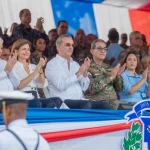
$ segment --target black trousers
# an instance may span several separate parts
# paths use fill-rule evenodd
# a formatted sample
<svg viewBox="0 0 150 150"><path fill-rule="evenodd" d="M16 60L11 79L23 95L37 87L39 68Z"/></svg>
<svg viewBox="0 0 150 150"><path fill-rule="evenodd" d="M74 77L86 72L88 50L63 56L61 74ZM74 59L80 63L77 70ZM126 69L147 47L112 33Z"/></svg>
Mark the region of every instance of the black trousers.
<svg viewBox="0 0 150 150"><path fill-rule="evenodd" d="M34 95L35 99L30 101L29 100L28 107L31 108L60 108L60 107L62 104L62 100L61 99L57 97L49 98L41 98L43 99L37 98L37 92L35 91L28 91L25 93L32 93Z"/></svg>
<svg viewBox="0 0 150 150"><path fill-rule="evenodd" d="M68 99L63 102L71 109L91 109L91 103L89 101L85 100L74 100Z"/></svg>
<svg viewBox="0 0 150 150"><path fill-rule="evenodd" d="M103 100L101 101L90 101L92 106L91 110L92 109L111 109L110 105L107 101Z"/></svg>
<svg viewBox="0 0 150 150"><path fill-rule="evenodd" d="M96 101L82 100L74 100L68 99L63 102L71 109L111 109L109 103L104 100L102 101Z"/></svg>

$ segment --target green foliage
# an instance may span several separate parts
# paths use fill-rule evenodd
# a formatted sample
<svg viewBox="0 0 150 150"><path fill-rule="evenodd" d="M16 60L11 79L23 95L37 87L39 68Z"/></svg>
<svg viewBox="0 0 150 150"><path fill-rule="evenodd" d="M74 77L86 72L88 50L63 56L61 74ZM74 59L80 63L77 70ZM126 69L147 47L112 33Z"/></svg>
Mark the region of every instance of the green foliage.
<svg viewBox="0 0 150 150"><path fill-rule="evenodd" d="M141 147L142 134L140 131L139 133L140 125L139 123L134 123L133 121L132 125L131 130L129 130L126 138L124 137L123 145L123 149L126 150L139 150Z"/></svg>

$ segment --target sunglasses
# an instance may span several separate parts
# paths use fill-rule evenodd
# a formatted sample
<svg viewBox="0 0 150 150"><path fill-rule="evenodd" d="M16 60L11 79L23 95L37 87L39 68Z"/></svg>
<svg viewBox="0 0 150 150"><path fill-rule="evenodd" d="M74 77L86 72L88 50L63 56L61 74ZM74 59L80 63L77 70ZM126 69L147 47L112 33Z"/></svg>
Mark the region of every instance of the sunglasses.
<svg viewBox="0 0 150 150"><path fill-rule="evenodd" d="M104 50L105 51L109 50L108 49L107 47L102 47L101 46L93 48L96 49L100 51Z"/></svg>
<svg viewBox="0 0 150 150"><path fill-rule="evenodd" d="M65 42L64 46L69 47L73 47L74 49L75 45L74 44L66 43Z"/></svg>

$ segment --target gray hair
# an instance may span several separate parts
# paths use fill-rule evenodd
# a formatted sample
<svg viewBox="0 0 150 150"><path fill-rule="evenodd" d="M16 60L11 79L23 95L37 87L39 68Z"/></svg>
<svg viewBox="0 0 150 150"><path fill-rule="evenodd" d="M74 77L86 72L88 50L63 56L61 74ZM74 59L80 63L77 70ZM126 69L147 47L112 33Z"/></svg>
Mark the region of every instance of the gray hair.
<svg viewBox="0 0 150 150"><path fill-rule="evenodd" d="M62 43L62 39L65 38L71 38L72 40L72 36L67 34L62 34L64 35L59 36L56 41L56 45L60 45Z"/></svg>
<svg viewBox="0 0 150 150"><path fill-rule="evenodd" d="M3 44L3 40L0 36L0 43Z"/></svg>
<svg viewBox="0 0 150 150"><path fill-rule="evenodd" d="M131 42L133 36L137 34L142 34L138 31L134 31L130 33L129 38Z"/></svg>
<svg viewBox="0 0 150 150"><path fill-rule="evenodd" d="M107 43L103 40L101 39L97 39L93 41L91 45L91 49L94 49L96 47L96 43L99 42L101 42L105 44Z"/></svg>

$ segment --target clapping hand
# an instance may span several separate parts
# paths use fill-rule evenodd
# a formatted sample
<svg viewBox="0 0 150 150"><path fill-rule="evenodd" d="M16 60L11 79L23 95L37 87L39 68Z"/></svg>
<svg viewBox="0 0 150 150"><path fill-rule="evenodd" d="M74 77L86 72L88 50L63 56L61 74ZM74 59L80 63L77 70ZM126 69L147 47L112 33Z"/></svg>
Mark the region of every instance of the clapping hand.
<svg viewBox="0 0 150 150"><path fill-rule="evenodd" d="M148 72L148 66L144 71L142 75L142 79L146 81L147 80Z"/></svg>
<svg viewBox="0 0 150 150"><path fill-rule="evenodd" d="M88 75L88 70L90 66L91 61L87 56L84 60L84 64L86 68L84 73L83 74L84 77L87 77Z"/></svg>
<svg viewBox="0 0 150 150"><path fill-rule="evenodd" d="M122 67L120 67L117 73L117 77L119 77L124 71L126 66L126 62Z"/></svg>
<svg viewBox="0 0 150 150"><path fill-rule="evenodd" d="M91 61L87 56L84 60L84 65L86 66L87 70L89 69Z"/></svg>
<svg viewBox="0 0 150 150"><path fill-rule="evenodd" d="M47 59L40 58L40 60L36 67L35 71L38 73L40 72L45 65L47 61Z"/></svg>
<svg viewBox="0 0 150 150"><path fill-rule="evenodd" d="M119 62L112 70L110 76L111 81L112 80L116 77L120 67L120 66Z"/></svg>

